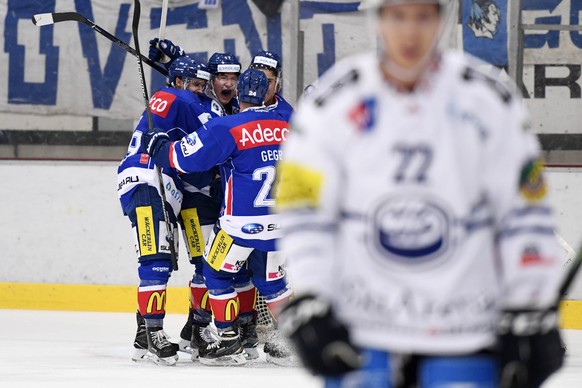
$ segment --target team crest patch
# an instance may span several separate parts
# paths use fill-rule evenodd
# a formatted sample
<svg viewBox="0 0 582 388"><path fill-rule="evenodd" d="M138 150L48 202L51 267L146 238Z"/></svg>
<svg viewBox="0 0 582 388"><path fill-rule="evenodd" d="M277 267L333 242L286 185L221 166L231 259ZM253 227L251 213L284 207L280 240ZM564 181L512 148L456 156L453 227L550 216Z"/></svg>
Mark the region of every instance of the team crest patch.
<svg viewBox="0 0 582 388"><path fill-rule="evenodd" d="M203 146L202 142L198 136L196 132L189 134L185 139L182 139L180 143L182 152L184 156L188 156L193 154L199 150Z"/></svg>
<svg viewBox="0 0 582 388"><path fill-rule="evenodd" d="M363 101L354 108L349 112L349 119L356 127L360 132L368 131L374 126L376 119L376 101L374 98L370 98Z"/></svg>
<svg viewBox="0 0 582 388"><path fill-rule="evenodd" d="M528 162L521 171L520 182L520 192L525 199L530 202L536 202L544 198L547 192L547 188L543 176L543 163L539 160L537 160Z"/></svg>

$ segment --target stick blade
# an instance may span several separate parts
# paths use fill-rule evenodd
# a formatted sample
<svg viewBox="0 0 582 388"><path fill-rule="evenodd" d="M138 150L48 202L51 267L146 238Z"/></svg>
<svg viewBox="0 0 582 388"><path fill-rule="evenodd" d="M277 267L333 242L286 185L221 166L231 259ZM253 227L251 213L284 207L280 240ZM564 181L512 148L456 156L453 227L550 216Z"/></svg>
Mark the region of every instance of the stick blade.
<svg viewBox="0 0 582 388"><path fill-rule="evenodd" d="M51 13L44 13L40 14L36 14L32 16L32 23L38 26L43 26L47 25L54 24L53 14Z"/></svg>

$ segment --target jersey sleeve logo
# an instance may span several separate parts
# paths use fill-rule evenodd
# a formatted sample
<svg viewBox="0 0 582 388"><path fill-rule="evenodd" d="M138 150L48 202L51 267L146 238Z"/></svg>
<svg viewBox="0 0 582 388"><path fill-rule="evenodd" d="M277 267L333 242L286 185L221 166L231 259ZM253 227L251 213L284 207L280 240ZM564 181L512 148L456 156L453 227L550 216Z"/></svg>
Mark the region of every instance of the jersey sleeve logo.
<svg viewBox="0 0 582 388"><path fill-rule="evenodd" d="M243 150L261 146L277 145L283 143L286 139L289 132L288 123L281 120L259 120L246 123L235 127L230 130L230 132L234 139L237 146L238 150Z"/></svg>
<svg viewBox="0 0 582 388"><path fill-rule="evenodd" d="M201 147L202 149L203 144L201 140L198 136L196 132L189 135L181 140L179 144L182 152L185 157L189 156L197 152Z"/></svg>
<svg viewBox="0 0 582 388"><path fill-rule="evenodd" d="M165 119L172 105L176 98L177 97L173 94L162 91L159 91L154 94L150 100L150 104L149 105L152 113Z"/></svg>

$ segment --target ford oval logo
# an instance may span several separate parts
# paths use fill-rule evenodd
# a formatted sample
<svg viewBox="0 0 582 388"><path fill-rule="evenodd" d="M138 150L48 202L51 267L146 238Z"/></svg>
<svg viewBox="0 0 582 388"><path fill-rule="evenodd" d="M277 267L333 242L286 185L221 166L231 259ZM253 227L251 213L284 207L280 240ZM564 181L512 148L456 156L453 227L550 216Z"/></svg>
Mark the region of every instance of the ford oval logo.
<svg viewBox="0 0 582 388"><path fill-rule="evenodd" d="M251 223L245 225L241 228L242 232L248 234L256 234L262 232L264 229L263 225L256 223Z"/></svg>
<svg viewBox="0 0 582 388"><path fill-rule="evenodd" d="M445 254L451 250L451 212L447 211L447 206L434 198L410 195L385 198L375 209L373 221L371 225L370 235L374 244L376 252L390 261L411 264L432 264L436 265L441 262L438 258L446 259L449 255Z"/></svg>

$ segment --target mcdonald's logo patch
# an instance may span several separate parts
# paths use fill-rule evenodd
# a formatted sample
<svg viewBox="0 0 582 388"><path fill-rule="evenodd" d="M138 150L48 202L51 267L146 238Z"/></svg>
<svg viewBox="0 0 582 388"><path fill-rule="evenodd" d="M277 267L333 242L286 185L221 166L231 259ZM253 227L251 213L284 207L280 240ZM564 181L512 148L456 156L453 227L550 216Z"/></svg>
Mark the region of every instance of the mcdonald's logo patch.
<svg viewBox="0 0 582 388"><path fill-rule="evenodd" d="M138 293L138 303L140 312L145 316L150 315L156 315L165 314L166 292L165 287L161 289L151 289L151 287L140 287Z"/></svg>

